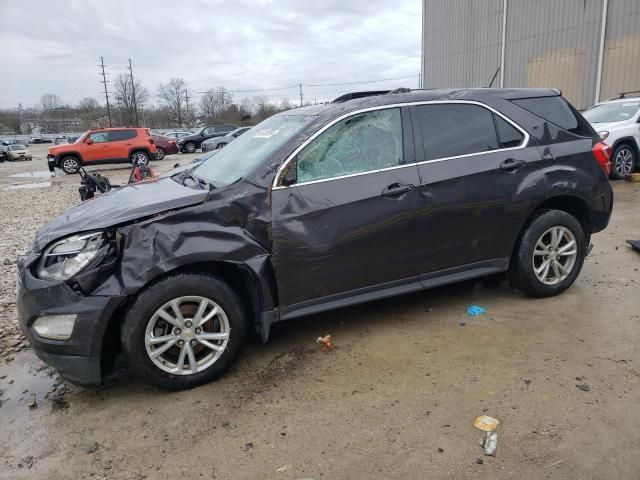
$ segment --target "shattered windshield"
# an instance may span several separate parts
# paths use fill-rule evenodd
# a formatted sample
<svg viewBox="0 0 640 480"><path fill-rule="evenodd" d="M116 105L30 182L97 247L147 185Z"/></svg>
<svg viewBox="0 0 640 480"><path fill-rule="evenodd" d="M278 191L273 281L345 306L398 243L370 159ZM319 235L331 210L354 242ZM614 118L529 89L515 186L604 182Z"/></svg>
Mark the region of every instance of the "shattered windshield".
<svg viewBox="0 0 640 480"><path fill-rule="evenodd" d="M582 113L584 117L589 123L604 123L625 121L633 117L640 107L640 101L633 101L629 102L621 102L597 105Z"/></svg>
<svg viewBox="0 0 640 480"><path fill-rule="evenodd" d="M292 138L303 128L312 122L317 117L309 115L285 115L281 114L269 118L252 128L234 141L230 143L223 149L210 161L205 162L192 171L194 175L217 187L229 185L244 177L276 150Z"/></svg>

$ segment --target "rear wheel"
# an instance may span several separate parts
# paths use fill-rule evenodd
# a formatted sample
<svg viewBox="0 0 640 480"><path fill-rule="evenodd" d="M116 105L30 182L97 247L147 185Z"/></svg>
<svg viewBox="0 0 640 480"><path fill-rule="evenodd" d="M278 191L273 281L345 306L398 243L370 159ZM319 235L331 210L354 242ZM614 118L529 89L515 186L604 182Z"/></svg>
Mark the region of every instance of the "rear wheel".
<svg viewBox="0 0 640 480"><path fill-rule="evenodd" d="M225 148L223 147L227 144L223 143L219 143L216 147L216 149L220 149Z"/></svg>
<svg viewBox="0 0 640 480"><path fill-rule="evenodd" d="M634 149L630 145L624 144L617 147L614 152L612 158L612 166L611 177L615 179L622 179L634 171L636 163L636 154Z"/></svg>
<svg viewBox="0 0 640 480"><path fill-rule="evenodd" d="M176 390L191 388L208 382L218 377L226 371L237 356L244 341L246 333L244 313L239 298L228 285L215 277L204 274L187 273L170 276L149 288L139 295L126 316L121 335L123 349L133 373L144 381L163 389Z"/></svg>
<svg viewBox="0 0 640 480"><path fill-rule="evenodd" d="M542 210L527 227L512 257L509 272L509 277L511 284L529 295L536 297L549 297L559 294L571 286L577 277L582 267L587 250L587 239L581 225L575 217L563 211L555 210Z"/></svg>
<svg viewBox="0 0 640 480"><path fill-rule="evenodd" d="M156 156L157 160L161 160L165 157L166 153L164 149L160 147L157 148Z"/></svg>
<svg viewBox="0 0 640 480"><path fill-rule="evenodd" d="M75 157L71 156L65 156L60 161L60 166L66 174L77 174L80 168L80 164L79 160Z"/></svg>
<svg viewBox="0 0 640 480"><path fill-rule="evenodd" d="M130 159L132 165L138 164L139 165L147 165L149 162L149 156L146 152L142 151L132 152Z"/></svg>

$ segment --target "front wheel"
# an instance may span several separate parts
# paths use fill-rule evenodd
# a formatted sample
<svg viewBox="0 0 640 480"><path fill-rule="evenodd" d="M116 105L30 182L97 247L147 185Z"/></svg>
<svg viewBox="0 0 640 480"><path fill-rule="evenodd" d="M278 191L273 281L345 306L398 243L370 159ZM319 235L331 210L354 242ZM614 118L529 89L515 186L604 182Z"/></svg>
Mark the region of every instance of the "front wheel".
<svg viewBox="0 0 640 480"><path fill-rule="evenodd" d="M220 149L225 148L223 147L227 144L223 143L219 143L216 147L216 149Z"/></svg>
<svg viewBox="0 0 640 480"><path fill-rule="evenodd" d="M196 144L193 142L187 142L184 147L185 151L188 153L194 153L196 150Z"/></svg>
<svg viewBox="0 0 640 480"><path fill-rule="evenodd" d="M210 275L195 273L187 273L169 276L141 293L135 301L126 316L121 333L122 346L132 372L144 381L160 388L171 390L187 389L209 382L223 374L237 357L246 335L244 312L239 298L227 284Z"/></svg>
<svg viewBox="0 0 640 480"><path fill-rule="evenodd" d="M581 225L575 217L563 211L555 210L542 210L526 228L518 245L512 257L509 272L509 278L512 285L530 295L536 297L549 297L559 294L571 286L577 277L582 267L587 250L587 239Z"/></svg>
<svg viewBox="0 0 640 480"><path fill-rule="evenodd" d="M636 163L636 155L634 150L630 145L623 144L616 148L612 156L612 166L611 177L615 179L622 179L633 173Z"/></svg>

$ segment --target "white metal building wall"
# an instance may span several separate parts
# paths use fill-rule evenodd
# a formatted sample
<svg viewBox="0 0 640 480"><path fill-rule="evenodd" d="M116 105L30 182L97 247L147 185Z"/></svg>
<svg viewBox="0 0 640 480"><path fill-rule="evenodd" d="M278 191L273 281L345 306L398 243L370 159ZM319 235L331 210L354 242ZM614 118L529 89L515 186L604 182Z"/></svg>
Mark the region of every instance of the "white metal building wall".
<svg viewBox="0 0 640 480"><path fill-rule="evenodd" d="M560 88L568 99L578 108L586 108L595 102L597 88L600 42L603 38L602 74L599 99L609 98L621 91L640 90L640 0L423 0L423 87L472 87L487 86L501 63L504 6L506 5L506 24L504 50L504 87L549 87ZM602 36L602 17L606 5L606 34ZM500 87L500 74L492 85Z"/></svg>

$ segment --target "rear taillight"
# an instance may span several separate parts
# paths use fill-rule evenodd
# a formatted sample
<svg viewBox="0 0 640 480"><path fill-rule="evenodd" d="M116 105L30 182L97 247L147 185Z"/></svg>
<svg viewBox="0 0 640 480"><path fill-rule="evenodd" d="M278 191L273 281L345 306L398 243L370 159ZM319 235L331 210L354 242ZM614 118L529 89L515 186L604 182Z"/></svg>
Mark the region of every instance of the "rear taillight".
<svg viewBox="0 0 640 480"><path fill-rule="evenodd" d="M592 147L592 152L600 167L608 178L610 174L612 165L611 162L612 148L608 145L602 142L598 142Z"/></svg>

